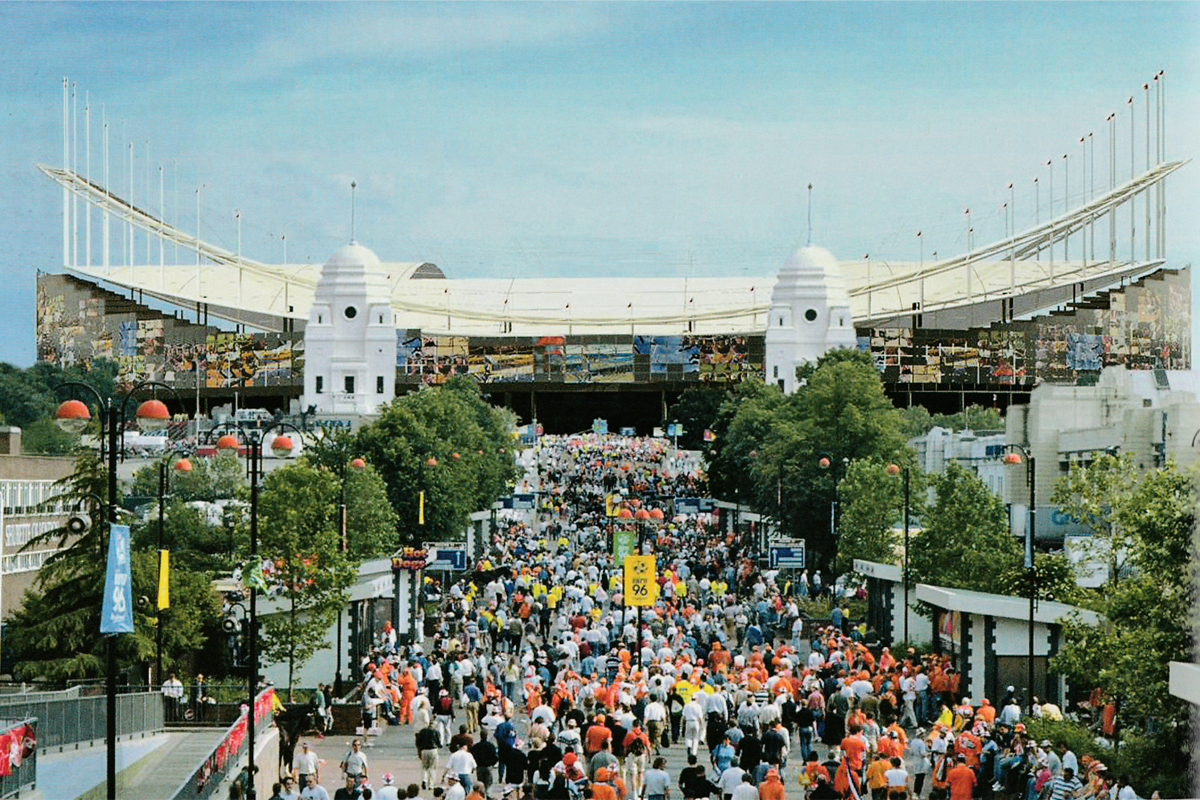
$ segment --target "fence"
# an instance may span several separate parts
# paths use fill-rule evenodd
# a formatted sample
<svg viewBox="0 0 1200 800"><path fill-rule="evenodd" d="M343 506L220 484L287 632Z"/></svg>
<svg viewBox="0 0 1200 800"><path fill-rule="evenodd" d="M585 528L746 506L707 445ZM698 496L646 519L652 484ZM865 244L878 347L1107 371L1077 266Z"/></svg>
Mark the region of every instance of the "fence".
<svg viewBox="0 0 1200 800"><path fill-rule="evenodd" d="M214 794L237 765L243 752L247 751L247 718L243 713L227 730L221 741L207 757L174 793L173 800L205 800ZM273 722L272 703L274 688L269 688L257 695L254 706L255 739Z"/></svg>
<svg viewBox="0 0 1200 800"><path fill-rule="evenodd" d="M64 747L82 742L105 738L107 733L106 698L101 687L78 687L62 692L39 692L36 698L18 694L0 694L0 718L11 720L34 718L38 719L36 744L40 748ZM117 695L116 734L120 736L160 730L164 727L163 699L159 693L135 692Z"/></svg>
<svg viewBox="0 0 1200 800"><path fill-rule="evenodd" d="M0 798L7 798L19 795L21 791L27 788L36 788L37 774L38 719L30 717L26 718L5 716L0 721L0 790Z"/></svg>

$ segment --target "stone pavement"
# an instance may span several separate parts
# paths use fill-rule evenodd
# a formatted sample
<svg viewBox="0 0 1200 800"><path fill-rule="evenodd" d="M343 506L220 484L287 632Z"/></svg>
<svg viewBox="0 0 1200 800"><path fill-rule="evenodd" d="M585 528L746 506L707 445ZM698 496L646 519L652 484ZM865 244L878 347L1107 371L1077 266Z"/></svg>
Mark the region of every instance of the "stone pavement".
<svg viewBox="0 0 1200 800"><path fill-rule="evenodd" d="M369 784L376 789L383 785L382 777L385 772L391 772L402 797L408 784L413 783L419 786L421 782L421 772L414 742L415 731L411 725L383 726L381 736L366 737L363 752L367 755ZM351 741L357 737L342 735L331 735L324 738L302 737L321 760L320 782L332 796L335 790L345 784L338 765L349 751ZM681 738L679 743L663 750L662 754L667 758L667 770L672 780L672 798L679 798L678 775L687 764L687 754ZM798 745L793 744L792 760L783 777L789 797L803 797L798 788L796 768L800 766ZM702 750L698 761L709 769L710 777L715 781L708 753ZM499 798L505 794L505 786L493 785L488 797ZM447 750L442 747L437 772L440 779L447 757ZM432 798L432 791L421 791L421 798ZM818 751L823 758L827 749L820 744ZM518 727L524 740L523 721ZM456 720L453 730L462 722L461 718Z"/></svg>

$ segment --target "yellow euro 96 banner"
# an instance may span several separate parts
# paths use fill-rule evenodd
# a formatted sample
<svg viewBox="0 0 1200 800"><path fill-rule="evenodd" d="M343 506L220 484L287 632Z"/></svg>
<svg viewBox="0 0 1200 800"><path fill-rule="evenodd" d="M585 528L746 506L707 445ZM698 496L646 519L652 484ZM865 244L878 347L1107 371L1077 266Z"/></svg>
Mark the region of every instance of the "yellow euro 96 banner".
<svg viewBox="0 0 1200 800"><path fill-rule="evenodd" d="M656 560L654 555L630 555L625 558L623 563L624 597L625 605L648 607L653 605L657 598L658 586L656 579Z"/></svg>

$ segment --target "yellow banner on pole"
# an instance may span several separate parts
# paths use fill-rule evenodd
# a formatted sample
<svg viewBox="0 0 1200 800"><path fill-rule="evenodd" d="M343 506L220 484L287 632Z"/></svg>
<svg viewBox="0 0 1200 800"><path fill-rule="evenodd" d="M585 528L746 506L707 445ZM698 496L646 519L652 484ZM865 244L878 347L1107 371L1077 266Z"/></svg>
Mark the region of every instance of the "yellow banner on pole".
<svg viewBox="0 0 1200 800"><path fill-rule="evenodd" d="M658 589L656 578L656 560L654 555L630 555L625 558L623 564L624 599L625 605L647 607L652 606L657 599Z"/></svg>
<svg viewBox="0 0 1200 800"><path fill-rule="evenodd" d="M163 549L159 551L160 564L159 562L159 579L157 601L157 606L158 610L163 610L169 608L169 550Z"/></svg>
<svg viewBox="0 0 1200 800"><path fill-rule="evenodd" d="M418 524L423 526L425 523L424 506L425 494L423 489L419 493L419 515Z"/></svg>

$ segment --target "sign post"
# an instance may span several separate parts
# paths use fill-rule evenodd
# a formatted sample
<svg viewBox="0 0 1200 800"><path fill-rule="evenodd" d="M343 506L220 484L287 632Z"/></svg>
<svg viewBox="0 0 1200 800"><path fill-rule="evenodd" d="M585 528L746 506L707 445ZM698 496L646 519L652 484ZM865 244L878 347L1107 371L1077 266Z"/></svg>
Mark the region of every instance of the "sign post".
<svg viewBox="0 0 1200 800"><path fill-rule="evenodd" d="M641 650L641 608L652 606L656 600L658 587L656 579L656 560L654 555L628 555L623 561L623 582L625 605L637 607L636 635L634 645L636 650L638 666L642 666Z"/></svg>

